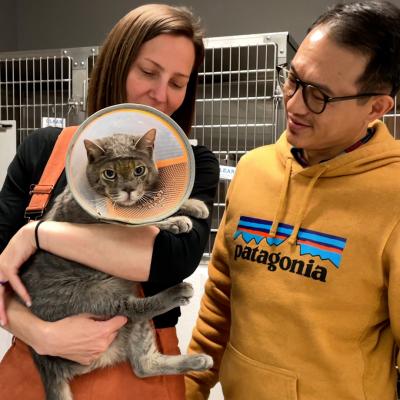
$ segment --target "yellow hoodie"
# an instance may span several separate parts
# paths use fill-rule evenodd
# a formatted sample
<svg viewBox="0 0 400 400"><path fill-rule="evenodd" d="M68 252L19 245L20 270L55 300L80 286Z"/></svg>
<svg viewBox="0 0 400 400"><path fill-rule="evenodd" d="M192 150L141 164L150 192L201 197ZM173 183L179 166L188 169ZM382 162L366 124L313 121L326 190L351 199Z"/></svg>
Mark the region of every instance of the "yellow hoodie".
<svg viewBox="0 0 400 400"><path fill-rule="evenodd" d="M383 123L378 121L374 123L376 133L369 142L351 152L314 166L303 168L294 160L284 133L276 144L255 149L242 157L228 192L226 210L216 238L201 309L189 351L209 353L214 359L215 367L210 371L189 374L186 380L188 400L206 399L210 389L219 379L227 400L395 400L397 343L400 339L400 144L394 140Z"/></svg>

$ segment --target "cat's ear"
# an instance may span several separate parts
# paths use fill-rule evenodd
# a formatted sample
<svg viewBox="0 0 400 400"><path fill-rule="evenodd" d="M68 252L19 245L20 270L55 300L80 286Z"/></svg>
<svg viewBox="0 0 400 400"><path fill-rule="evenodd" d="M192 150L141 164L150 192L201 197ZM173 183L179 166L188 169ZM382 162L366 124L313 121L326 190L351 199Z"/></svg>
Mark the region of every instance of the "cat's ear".
<svg viewBox="0 0 400 400"><path fill-rule="evenodd" d="M136 149L140 150L144 150L152 154L154 148L154 144L156 136L156 129L152 128L154 129L151 129L147 132L141 137L140 137L135 146Z"/></svg>
<svg viewBox="0 0 400 400"><path fill-rule="evenodd" d="M105 154L105 152L100 146L93 142L87 139L84 139L84 144L86 149L89 162L90 163L94 162L95 161L101 156Z"/></svg>

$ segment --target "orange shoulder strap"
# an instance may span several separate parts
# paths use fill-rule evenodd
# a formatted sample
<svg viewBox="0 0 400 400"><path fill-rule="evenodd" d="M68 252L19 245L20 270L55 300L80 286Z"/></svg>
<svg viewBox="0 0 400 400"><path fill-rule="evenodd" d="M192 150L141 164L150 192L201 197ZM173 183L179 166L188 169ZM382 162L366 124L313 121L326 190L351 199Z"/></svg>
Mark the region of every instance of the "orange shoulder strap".
<svg viewBox="0 0 400 400"><path fill-rule="evenodd" d="M53 190L65 167L66 155L69 143L78 126L72 126L63 129L58 138L38 184L33 184L31 187L30 195L32 195L30 202L25 211L25 218L30 219L36 219L41 218L48 203Z"/></svg>

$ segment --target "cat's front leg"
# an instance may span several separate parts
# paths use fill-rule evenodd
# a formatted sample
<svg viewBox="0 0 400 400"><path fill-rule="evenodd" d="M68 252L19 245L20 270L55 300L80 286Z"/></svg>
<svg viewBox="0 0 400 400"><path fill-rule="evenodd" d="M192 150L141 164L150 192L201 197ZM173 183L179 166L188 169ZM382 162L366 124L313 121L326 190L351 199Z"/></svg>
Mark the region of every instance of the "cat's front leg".
<svg viewBox="0 0 400 400"><path fill-rule="evenodd" d="M165 355L160 353L158 349L153 330L148 322L134 324L132 327L130 341L127 349L130 361L135 374L139 377L147 377L161 375L169 375L182 374L191 371L202 371L210 368L214 365L211 357L205 354L177 355Z"/></svg>
<svg viewBox="0 0 400 400"><path fill-rule="evenodd" d="M158 222L155 225L161 230L169 231L170 232L176 234L184 233L188 232L192 229L193 225L193 224L189 217L188 217L181 215L179 216L174 216Z"/></svg>
<svg viewBox="0 0 400 400"><path fill-rule="evenodd" d="M189 198L189 199L185 201L182 205L179 210L179 213L197 218L201 219L205 219L208 218L209 214L209 210L205 203L203 201L193 198Z"/></svg>
<svg viewBox="0 0 400 400"><path fill-rule="evenodd" d="M134 296L130 296L125 305L126 313L125 315L135 321L142 320L147 321L174 308L186 305L189 303L190 299L193 295L193 288L191 284L186 282L182 282L152 296L142 298L138 298Z"/></svg>

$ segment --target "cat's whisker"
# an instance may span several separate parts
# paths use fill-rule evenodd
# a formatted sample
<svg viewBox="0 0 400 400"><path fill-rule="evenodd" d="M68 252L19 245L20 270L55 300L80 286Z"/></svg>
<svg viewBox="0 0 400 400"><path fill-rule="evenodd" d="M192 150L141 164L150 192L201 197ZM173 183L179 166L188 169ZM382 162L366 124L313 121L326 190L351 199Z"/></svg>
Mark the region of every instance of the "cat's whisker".
<svg viewBox="0 0 400 400"><path fill-rule="evenodd" d="M143 196L140 200L140 203L149 204L154 203L154 198L152 197L147 196Z"/></svg>
<svg viewBox="0 0 400 400"><path fill-rule="evenodd" d="M151 199L145 198L141 198L139 202L138 203L140 206L145 207L151 206L154 205L154 201Z"/></svg>
<svg viewBox="0 0 400 400"><path fill-rule="evenodd" d="M159 191L148 191L144 194L147 195L155 196L161 194L162 194L162 190L157 190Z"/></svg>
<svg viewBox="0 0 400 400"><path fill-rule="evenodd" d="M93 203L95 209L103 208L107 206L107 198L98 198L100 199L95 199L90 201L94 203L94 205Z"/></svg>

